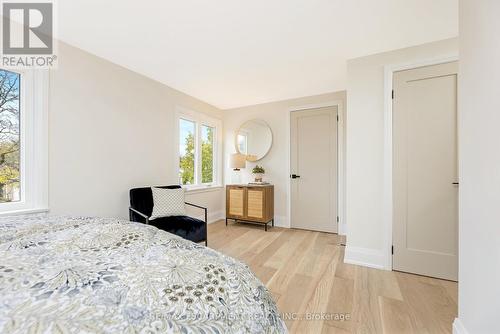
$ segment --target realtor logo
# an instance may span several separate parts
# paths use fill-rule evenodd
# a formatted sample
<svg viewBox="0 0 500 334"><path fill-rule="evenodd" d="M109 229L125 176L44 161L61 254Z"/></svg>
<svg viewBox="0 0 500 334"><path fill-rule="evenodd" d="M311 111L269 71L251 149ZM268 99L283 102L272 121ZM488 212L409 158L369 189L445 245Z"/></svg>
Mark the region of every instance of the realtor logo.
<svg viewBox="0 0 500 334"><path fill-rule="evenodd" d="M6 67L52 68L57 57L54 54L54 5L52 1L48 0L36 2L18 2L14 0L2 0L2 58L1 65Z"/></svg>
<svg viewBox="0 0 500 334"><path fill-rule="evenodd" d="M53 8L52 3L3 3L3 12L4 16L3 25L3 54L52 54L52 50Z"/></svg>

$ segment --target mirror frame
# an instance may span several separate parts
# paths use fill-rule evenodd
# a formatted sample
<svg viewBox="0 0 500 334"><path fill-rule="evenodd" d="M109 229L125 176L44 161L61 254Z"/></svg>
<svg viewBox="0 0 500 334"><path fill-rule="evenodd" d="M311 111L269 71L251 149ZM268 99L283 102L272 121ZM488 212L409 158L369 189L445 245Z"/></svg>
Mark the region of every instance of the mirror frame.
<svg viewBox="0 0 500 334"><path fill-rule="evenodd" d="M272 129L267 122L261 119L256 118L254 119L250 119L242 123L235 132L234 141L235 148L237 153L244 155L245 155L245 160L249 162L255 162L259 161L263 159L268 155L272 148L274 139L274 135ZM244 154L239 151L238 142L238 135L243 126L248 123L253 121L258 121L265 124L268 128L270 132L271 136L271 142L267 151L263 156L255 160L248 160L245 154Z"/></svg>

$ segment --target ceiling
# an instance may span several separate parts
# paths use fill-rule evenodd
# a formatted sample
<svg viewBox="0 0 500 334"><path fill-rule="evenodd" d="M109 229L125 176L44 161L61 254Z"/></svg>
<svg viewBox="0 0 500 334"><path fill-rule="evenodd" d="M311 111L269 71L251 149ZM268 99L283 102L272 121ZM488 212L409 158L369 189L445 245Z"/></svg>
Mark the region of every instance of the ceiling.
<svg viewBox="0 0 500 334"><path fill-rule="evenodd" d="M352 58L458 36L458 0L201 0L69 0L58 2L58 33L61 40L168 85L222 109L337 91L346 89L346 60Z"/></svg>

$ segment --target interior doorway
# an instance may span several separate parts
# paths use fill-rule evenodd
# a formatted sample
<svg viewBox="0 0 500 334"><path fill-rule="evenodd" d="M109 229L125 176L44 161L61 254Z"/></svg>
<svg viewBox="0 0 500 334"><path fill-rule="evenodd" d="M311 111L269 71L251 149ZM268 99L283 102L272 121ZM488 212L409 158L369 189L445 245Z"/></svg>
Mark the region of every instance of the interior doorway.
<svg viewBox="0 0 500 334"><path fill-rule="evenodd" d="M291 112L290 136L291 140L290 153L290 159L291 227L324 232L338 233L338 158L339 154L338 145L338 105L300 110Z"/></svg>

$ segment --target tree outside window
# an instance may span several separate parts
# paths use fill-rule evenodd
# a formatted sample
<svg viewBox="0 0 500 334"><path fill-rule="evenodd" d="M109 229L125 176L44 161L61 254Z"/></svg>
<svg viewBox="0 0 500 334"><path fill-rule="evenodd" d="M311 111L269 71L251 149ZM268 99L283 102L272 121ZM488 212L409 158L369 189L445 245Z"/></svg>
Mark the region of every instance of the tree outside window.
<svg viewBox="0 0 500 334"><path fill-rule="evenodd" d="M9 71L0 70L0 203L11 202L20 200L20 88L20 75Z"/></svg>
<svg viewBox="0 0 500 334"><path fill-rule="evenodd" d="M213 175L214 173L214 148L213 150L214 144L214 129L215 128L203 125L202 128L202 144L201 142L202 148L202 183L212 183L214 179Z"/></svg>
<svg viewBox="0 0 500 334"><path fill-rule="evenodd" d="M179 180L182 185L194 185L211 184L215 182L215 142L216 128L200 122L179 118Z"/></svg>
<svg viewBox="0 0 500 334"><path fill-rule="evenodd" d="M186 185L190 185L195 184L195 123L184 119L180 119L179 125L180 129L179 134L180 132L180 165L179 172L180 176L181 184Z"/></svg>

